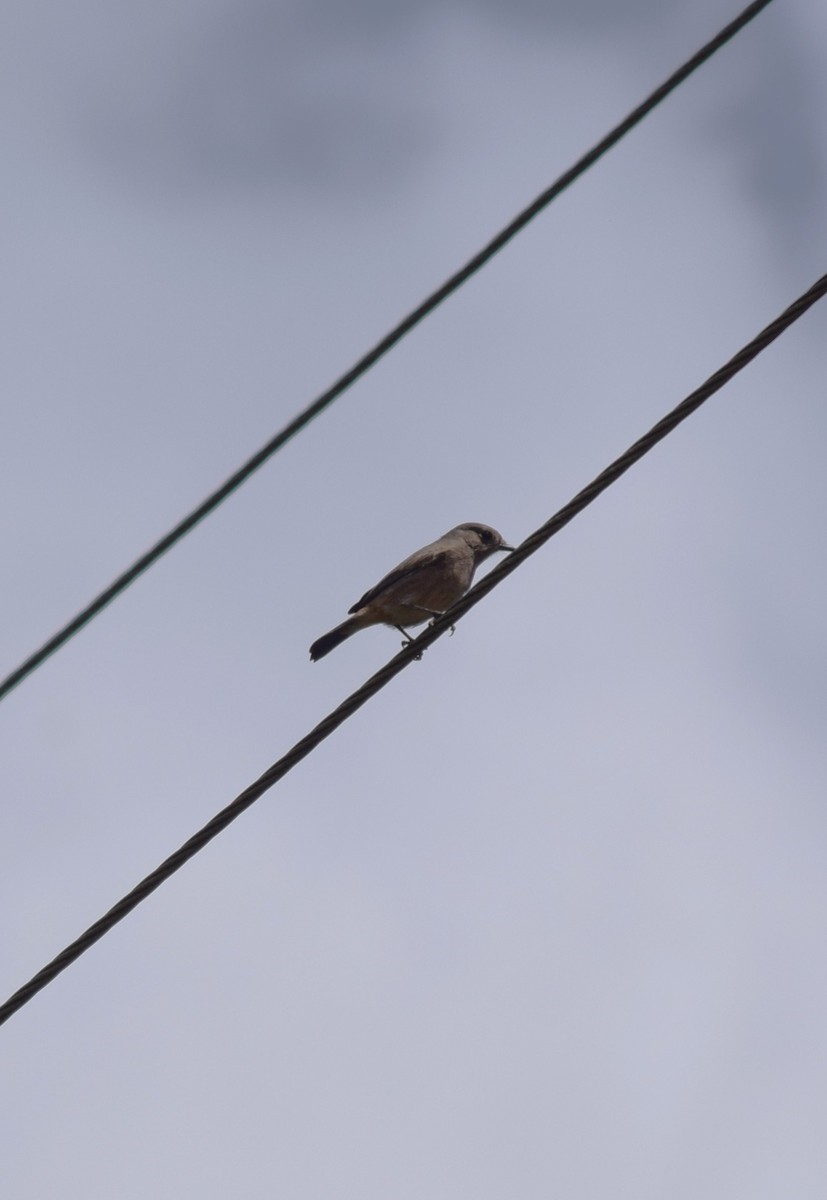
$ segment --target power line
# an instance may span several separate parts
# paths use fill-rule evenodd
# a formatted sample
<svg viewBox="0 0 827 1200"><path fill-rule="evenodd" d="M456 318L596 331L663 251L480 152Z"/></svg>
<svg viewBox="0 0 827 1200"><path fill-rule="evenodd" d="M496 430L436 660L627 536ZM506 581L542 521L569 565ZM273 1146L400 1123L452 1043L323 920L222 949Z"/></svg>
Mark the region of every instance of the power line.
<svg viewBox="0 0 827 1200"><path fill-rule="evenodd" d="M827 292L826 274L731 359L639 439L468 592L451 610L436 620L299 741L289 751L81 935L0 1006L0 1025L16 1012L263 795L343 723L514 570L526 560L751 361Z"/></svg>
<svg viewBox="0 0 827 1200"><path fill-rule="evenodd" d="M391 331L249 459L217 489L141 556L46 642L0 682L0 701L31 674L246 481L262 465L363 375L408 333L481 268L558 196L629 132L687 78L766 7L772 0L755 0L708 42L519 214L482 249L396 325Z"/></svg>

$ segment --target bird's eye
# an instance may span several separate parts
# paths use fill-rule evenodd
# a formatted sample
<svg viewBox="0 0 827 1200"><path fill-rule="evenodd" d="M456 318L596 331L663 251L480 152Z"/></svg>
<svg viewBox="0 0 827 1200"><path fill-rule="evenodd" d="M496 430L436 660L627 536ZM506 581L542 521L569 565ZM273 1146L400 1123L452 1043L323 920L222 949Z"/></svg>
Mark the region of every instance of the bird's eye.
<svg viewBox="0 0 827 1200"><path fill-rule="evenodd" d="M487 544L492 541L492 535L490 531L486 530L480 530L480 537L483 543Z"/></svg>

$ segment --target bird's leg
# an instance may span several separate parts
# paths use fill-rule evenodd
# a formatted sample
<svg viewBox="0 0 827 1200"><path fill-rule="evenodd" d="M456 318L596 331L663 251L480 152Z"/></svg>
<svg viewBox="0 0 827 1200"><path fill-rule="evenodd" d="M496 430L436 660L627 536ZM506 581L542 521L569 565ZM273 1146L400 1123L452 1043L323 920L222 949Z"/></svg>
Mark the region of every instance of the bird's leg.
<svg viewBox="0 0 827 1200"><path fill-rule="evenodd" d="M413 643L414 639L412 635L400 625L395 626L403 635L406 640L402 642L402 648L405 649ZM417 661L421 660L422 656L421 650L415 657Z"/></svg>

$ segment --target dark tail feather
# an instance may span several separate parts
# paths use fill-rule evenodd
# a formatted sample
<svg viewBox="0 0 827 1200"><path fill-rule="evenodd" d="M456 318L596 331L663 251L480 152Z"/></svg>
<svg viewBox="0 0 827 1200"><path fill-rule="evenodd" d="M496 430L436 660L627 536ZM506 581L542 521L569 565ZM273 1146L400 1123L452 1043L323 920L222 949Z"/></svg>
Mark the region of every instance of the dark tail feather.
<svg viewBox="0 0 827 1200"><path fill-rule="evenodd" d="M326 655L353 634L364 626L350 618L314 642L310 648L310 657L312 661L317 661Z"/></svg>

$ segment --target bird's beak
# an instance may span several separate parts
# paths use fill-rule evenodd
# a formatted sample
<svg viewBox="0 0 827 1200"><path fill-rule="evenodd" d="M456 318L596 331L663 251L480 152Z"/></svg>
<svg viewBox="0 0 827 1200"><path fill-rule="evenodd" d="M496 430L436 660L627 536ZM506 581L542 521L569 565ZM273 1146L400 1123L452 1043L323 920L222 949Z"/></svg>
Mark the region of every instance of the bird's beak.
<svg viewBox="0 0 827 1200"><path fill-rule="evenodd" d="M500 550L508 552L515 552L516 548L506 544L502 544L499 548Z"/></svg>

